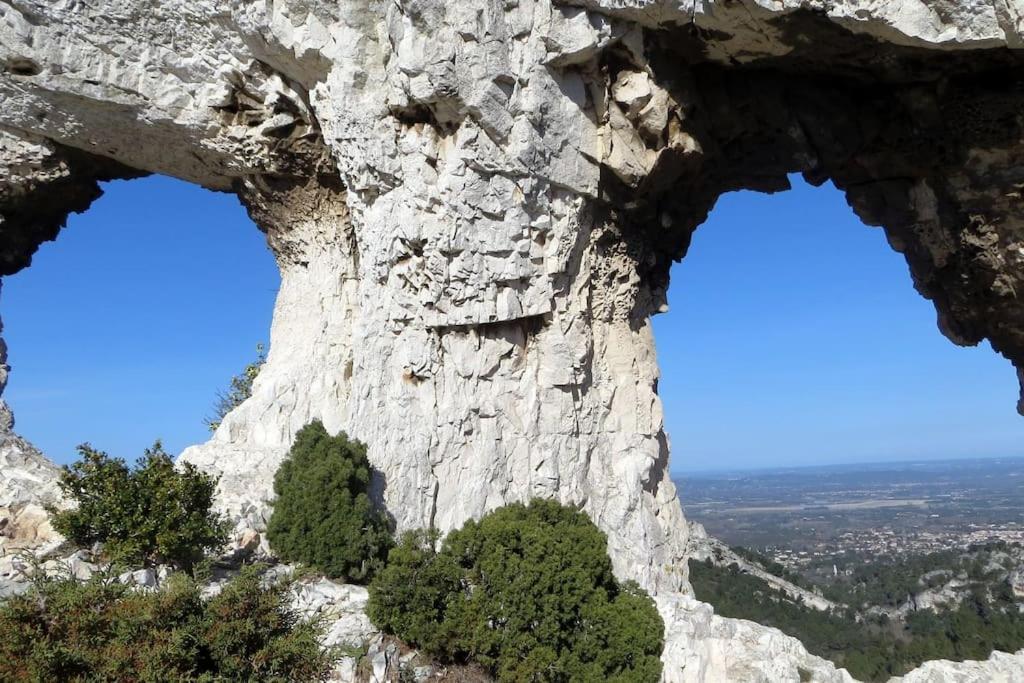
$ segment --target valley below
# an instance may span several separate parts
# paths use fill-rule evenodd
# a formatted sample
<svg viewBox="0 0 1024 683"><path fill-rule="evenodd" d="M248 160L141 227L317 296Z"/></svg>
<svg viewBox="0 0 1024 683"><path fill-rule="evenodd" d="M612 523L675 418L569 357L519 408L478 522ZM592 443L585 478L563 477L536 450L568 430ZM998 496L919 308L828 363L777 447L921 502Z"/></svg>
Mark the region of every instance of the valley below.
<svg viewBox="0 0 1024 683"><path fill-rule="evenodd" d="M869 464L696 474L677 478L691 521L704 527L689 566L696 597L713 605L718 614L774 626L801 640L811 652L830 659L863 680L883 680L904 674L928 659L984 659L997 650L1013 652L1024 646L1024 459Z"/></svg>
<svg viewBox="0 0 1024 683"><path fill-rule="evenodd" d="M756 549L791 570L816 574L823 568L830 574L834 563L840 571L870 559L960 549L970 545L997 541L1024 542L1024 459L982 459L984 460L862 464L677 475L675 480L689 518L702 524L710 534L730 545Z"/></svg>

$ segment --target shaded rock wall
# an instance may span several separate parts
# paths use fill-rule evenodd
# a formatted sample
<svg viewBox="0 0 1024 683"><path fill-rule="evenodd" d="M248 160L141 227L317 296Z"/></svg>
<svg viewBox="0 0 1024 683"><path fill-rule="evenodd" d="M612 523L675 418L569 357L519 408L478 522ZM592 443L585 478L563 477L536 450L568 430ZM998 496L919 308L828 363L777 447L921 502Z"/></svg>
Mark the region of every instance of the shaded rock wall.
<svg viewBox="0 0 1024 683"><path fill-rule="evenodd" d="M664 306L668 270L722 192L738 189L782 190L790 171L839 185L864 221L885 227L892 246L905 254L919 291L936 304L941 330L957 344L990 341L1021 370L1024 366L1024 313L1017 295L1024 277L1021 216L1021 5L1008 0L861 2L599 0L491 2L270 0L259 2L136 0L119 4L20 0L0 3L0 263L6 275L27 265L34 248L98 195L96 181L157 171L239 195L274 249L282 275L268 359L249 400L226 418L210 442L187 450L183 457L221 475L221 501L243 530L264 524L272 475L297 429L314 417L364 440L380 474L376 490L401 527L432 525L445 530L510 501L543 495L583 506L607 534L616 571L656 592L668 625L666 680L797 680L802 669L825 681L849 678L774 631L718 618L686 595L687 528L671 482L649 317Z"/></svg>

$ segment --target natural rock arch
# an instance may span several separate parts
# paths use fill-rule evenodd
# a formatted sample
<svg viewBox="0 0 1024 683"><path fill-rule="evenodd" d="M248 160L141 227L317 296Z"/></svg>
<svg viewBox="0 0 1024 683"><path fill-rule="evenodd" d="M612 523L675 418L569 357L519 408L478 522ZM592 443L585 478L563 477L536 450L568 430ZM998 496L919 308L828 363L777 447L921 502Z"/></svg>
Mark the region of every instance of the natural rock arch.
<svg viewBox="0 0 1024 683"><path fill-rule="evenodd" d="M266 234L283 272L267 361L251 399L227 418L211 441L182 456L222 475L222 501L243 527L262 525L271 475L296 430L314 416L365 441L386 480L385 501L401 526L435 525L444 530L509 501L541 495L581 504L608 534L616 571L656 592L669 625L667 680L713 675L776 680L804 667L832 680L842 677L787 639L750 639L756 654L740 665L722 654L746 626L710 617L685 599L687 530L670 480L649 317L663 301L669 264L684 255L691 233L724 190L782 188L790 171L817 182L832 178L865 222L883 225L894 247L905 253L919 291L935 302L943 332L958 344L989 339L1024 374L1024 234L1018 206L1023 181L1021 136L1021 10L1006 0L925 3L716 1L684 7L659 0L521 0L517 3L351 0L333 5L291 0L233 4L136 0L118 8L35 1L0 4L0 266L4 275L26 266L39 241L53 238L69 211L82 211L97 194L96 181L157 171L239 195Z"/></svg>

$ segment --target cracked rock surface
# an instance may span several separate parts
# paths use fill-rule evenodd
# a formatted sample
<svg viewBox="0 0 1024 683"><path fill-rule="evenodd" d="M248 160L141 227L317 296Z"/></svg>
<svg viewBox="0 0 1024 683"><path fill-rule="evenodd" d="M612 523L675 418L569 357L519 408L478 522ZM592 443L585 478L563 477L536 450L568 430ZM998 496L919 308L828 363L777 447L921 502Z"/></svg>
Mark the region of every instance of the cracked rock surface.
<svg viewBox="0 0 1024 683"><path fill-rule="evenodd" d="M665 680L798 681L803 671L824 682L849 678L775 630L719 617L687 595L688 530L668 471L669 443L663 424L650 316L663 309L669 269L723 191L786 189L789 172L839 186L864 222L883 227L893 248L905 255L918 292L935 303L940 331L958 345L988 341L1024 373L1024 224L1021 217L1024 5L1020 0L700 0L507 0L256 0L0 0L0 275L26 268L38 243L56 237L68 213L86 209L104 180L161 172L241 197L276 255L282 277L266 363L249 400L228 416L209 442L186 450L182 457L221 476L220 502L249 538L265 524L273 474L297 430L314 417L365 442L379 475L375 490L401 528L432 525L446 531L505 503L542 495L582 506L607 534L615 571L654 592L667 623ZM18 450L23 471L45 470L20 440ZM939 680L952 665L936 663L914 680ZM0 428L13 444L11 413L0 405ZM18 496L49 496L45 476ZM995 657L954 678L1020 659ZM6 382L5 350L0 343L0 390Z"/></svg>

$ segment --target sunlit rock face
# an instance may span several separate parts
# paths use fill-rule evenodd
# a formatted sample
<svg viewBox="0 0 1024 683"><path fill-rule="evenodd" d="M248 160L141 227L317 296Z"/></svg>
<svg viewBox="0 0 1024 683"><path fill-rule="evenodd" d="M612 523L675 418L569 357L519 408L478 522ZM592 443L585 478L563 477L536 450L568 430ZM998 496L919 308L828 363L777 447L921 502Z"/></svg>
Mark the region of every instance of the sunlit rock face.
<svg viewBox="0 0 1024 683"><path fill-rule="evenodd" d="M243 530L264 525L272 475L298 429L315 417L366 442L379 475L376 490L401 529L431 525L446 531L507 502L543 495L582 506L607 533L616 571L656 592L668 625L665 680L797 680L808 671L819 681L849 679L775 631L716 617L686 595L687 528L671 481L649 317L664 307L668 270L722 192L745 188L772 191L787 188L786 173L803 172L811 182L835 181L864 222L885 227L891 246L905 254L918 291L935 302L941 331L958 344L988 340L1021 370L1024 362L1024 252L1021 40L1024 9L1013 0L862 2L589 0L454 1L282 0L257 2L24 0L0 5L0 273L25 268L39 242L55 237L68 211L83 211L98 194L97 180L159 172L240 195L274 251L282 274L268 357L251 399L227 417L209 443L188 449L182 457L221 475L221 501Z"/></svg>

